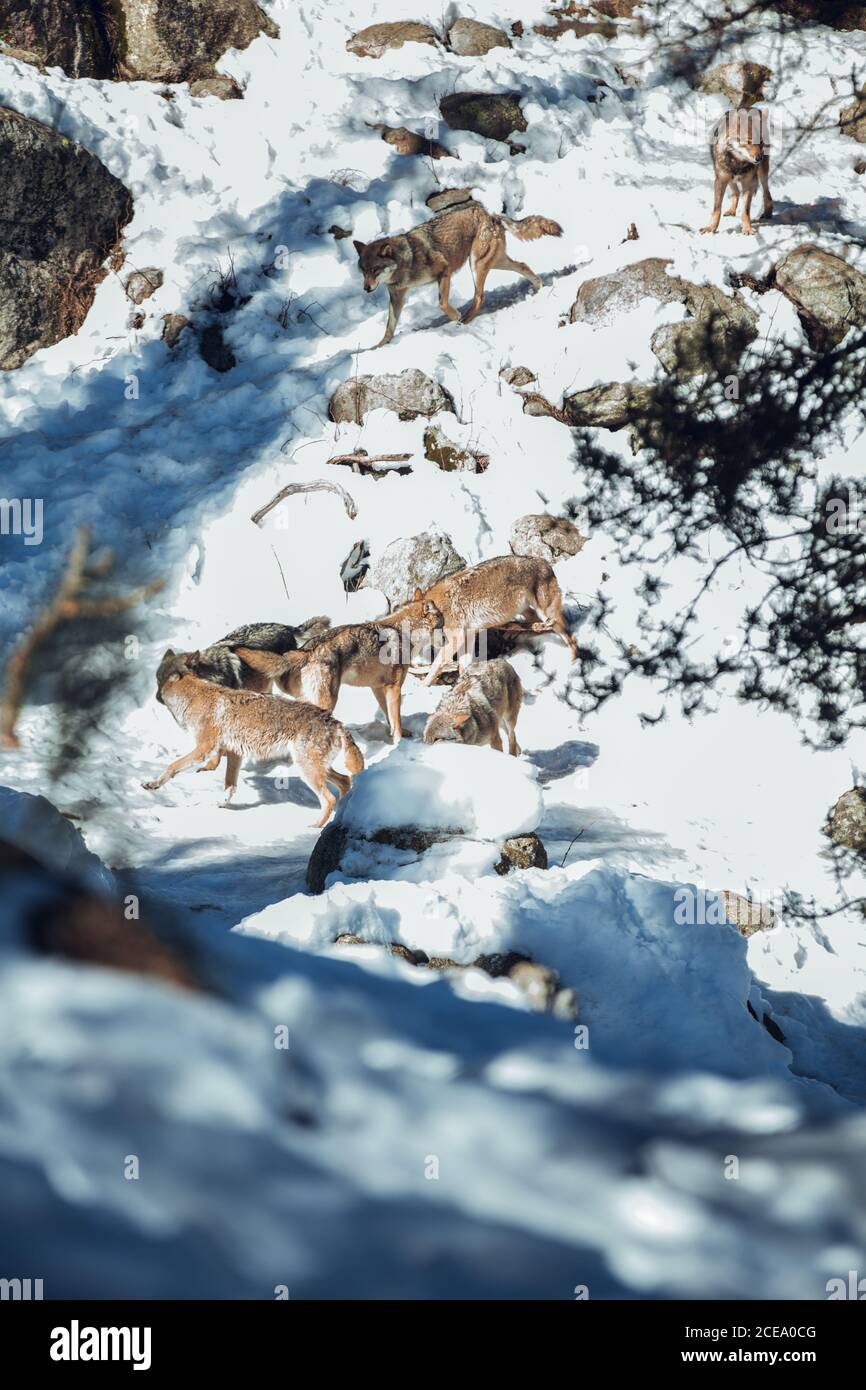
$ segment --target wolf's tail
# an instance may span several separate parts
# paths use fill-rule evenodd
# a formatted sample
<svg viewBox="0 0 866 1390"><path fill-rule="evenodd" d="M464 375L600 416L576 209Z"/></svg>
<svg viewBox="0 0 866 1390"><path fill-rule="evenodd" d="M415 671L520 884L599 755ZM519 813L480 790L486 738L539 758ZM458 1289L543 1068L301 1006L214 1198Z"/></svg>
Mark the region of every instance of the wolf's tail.
<svg viewBox="0 0 866 1390"><path fill-rule="evenodd" d="M363 755L348 730L341 726L340 733L344 758L349 774L353 777L358 773L363 770L365 765Z"/></svg>
<svg viewBox="0 0 866 1390"><path fill-rule="evenodd" d="M292 650L281 652L239 646L234 648L234 655L247 666L254 670L264 674L277 681L295 666L303 666L307 660L307 655L302 651Z"/></svg>
<svg viewBox="0 0 866 1390"><path fill-rule="evenodd" d="M220 640L216 645L225 645L236 650L240 647L254 650L281 654L293 651L325 633L331 626L329 617L318 615L296 626L273 623L253 623L237 628Z"/></svg>
<svg viewBox="0 0 866 1390"><path fill-rule="evenodd" d="M516 221L504 216L499 216L501 221L508 231L522 241L534 240L546 235L561 237L563 228L556 222L543 216L531 215Z"/></svg>

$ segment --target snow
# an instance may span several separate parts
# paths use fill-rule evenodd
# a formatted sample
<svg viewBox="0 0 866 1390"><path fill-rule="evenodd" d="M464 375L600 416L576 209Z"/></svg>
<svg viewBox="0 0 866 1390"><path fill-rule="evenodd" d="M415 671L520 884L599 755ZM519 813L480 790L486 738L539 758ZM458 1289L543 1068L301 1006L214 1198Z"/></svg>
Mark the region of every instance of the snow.
<svg viewBox="0 0 866 1390"><path fill-rule="evenodd" d="M550 42L530 32L546 15L541 0L522 5L525 38L476 60L415 44L370 61L346 53L345 38L368 23L407 17L403 0L265 5L282 29L219 64L246 87L243 102L192 100L184 87L78 81L3 59L4 102L85 143L134 193L123 272L108 275L80 332L0 378L5 495L45 499L44 544L4 536L0 641L13 642L45 596L79 523L116 551L123 586L164 575L167 589L129 622L128 668L84 763L56 771L57 721L38 690L21 723L22 750L1 755L3 834L99 886L132 875L145 912L171 911L206 959L219 991L197 997L147 981L31 956L3 932L0 1171L9 1266L44 1275L50 1294L270 1297L447 1296L569 1297L584 1282L594 1297L823 1297L825 1281L864 1264L862 1182L866 952L862 919L840 912L811 927L785 919L745 941L729 926L674 921L676 890L733 890L779 907L786 888L836 903L819 826L866 759L861 741L816 755L784 717L738 705L721 690L715 715L643 726L659 695L640 682L582 724L563 699L570 656L556 640L513 659L527 693L517 730L524 757L418 742L439 693L407 679L403 720L413 739L393 750L370 691L344 688L337 708L368 762L337 818L356 835L342 871L317 898L303 891L314 800L288 767L246 767L233 808L222 811L219 776L181 776L155 795L139 785L187 747L167 710L155 703L153 672L165 647L195 648L250 620L360 622L384 611L375 589L344 593L339 568L360 539L371 551L438 526L471 563L503 552L515 517L565 505L584 485L568 430L525 414L499 369L528 365L548 399L601 382L646 379L658 367L648 340L682 310L645 301L607 326L560 325L582 281L651 255L671 258L670 273L724 287L730 270L755 273L812 236L861 265L866 186L850 172L858 149L826 120L770 176L779 217L748 241L727 221L717 237L698 237L712 192L705 135L722 104L651 70L648 42L632 32ZM470 187L490 210L555 217L566 231L525 248L543 290L492 274L484 311L468 326L446 324L430 290L410 295L394 342L379 351L385 297L362 295L351 240L327 235L335 223L362 240L420 222L436 185ZM377 410L360 426L332 425L328 396L352 372L398 372L411 365L449 389L459 412L435 420L449 438L491 455L485 474L445 473L423 458L423 426ZM846 100L852 60L866 65L866 36L819 29L798 40L751 39L748 53L779 73L774 125L782 143L804 115ZM333 947L341 931L471 962L481 952L520 949L555 969L578 993L585 1048L566 1023L533 1014L513 985L470 970L441 977L373 949ZM219 376L200 360L189 332L172 355L160 341L161 317L200 304L231 261L246 303L223 320L238 366ZM616 634L632 640L638 581L602 530L556 572L572 606L605 589ZM525 155L438 125L441 95L474 88L525 92ZM756 577L746 566L711 593L703 641L718 646L733 629ZM501 878L491 870L503 837L537 828L553 867ZM396 156L366 122L429 130L459 158L435 162ZM802 339L789 302L744 291L761 330L743 370L776 338ZM316 481L333 473L359 505L355 522L329 494L289 498L256 527L249 516L288 481ZM331 455L357 449L413 455L411 475L374 478L323 467ZM381 826L463 829L422 856L358 843ZM120 278L151 264L166 275L136 331ZM863 476L852 433L830 446L821 469ZM662 604L680 602L699 569L683 559ZM746 999L783 1029L781 1046L747 1013ZM458 13L502 24L497 7L479 1ZM123 1180L127 1154L141 1155L142 1179ZM453 303L469 300L471 278L455 276ZM726 1155L740 1158L739 1180L724 1178ZM286 1025L292 1044L276 1050L273 1029Z"/></svg>

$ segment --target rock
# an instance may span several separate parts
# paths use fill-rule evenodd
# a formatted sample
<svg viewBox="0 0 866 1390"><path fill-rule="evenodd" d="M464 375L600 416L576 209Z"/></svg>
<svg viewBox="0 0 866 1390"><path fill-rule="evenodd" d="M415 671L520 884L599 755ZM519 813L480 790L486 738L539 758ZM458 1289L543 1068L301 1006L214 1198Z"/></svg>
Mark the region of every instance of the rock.
<svg viewBox="0 0 866 1390"><path fill-rule="evenodd" d="M431 530L409 538L401 538L390 543L372 565L365 583L385 594L391 611L412 599L416 587L426 591L441 578L465 568L467 562L457 552L450 538L442 532Z"/></svg>
<svg viewBox="0 0 866 1390"><path fill-rule="evenodd" d="M305 878L307 887L310 892L318 894L324 892L326 879L330 873L337 871L348 839L348 834L346 830L332 821L322 829L314 846L307 866ZM347 944L346 936L338 938L338 944Z"/></svg>
<svg viewBox="0 0 866 1390"><path fill-rule="evenodd" d="M90 308L98 285L107 274L103 263L118 246L122 230L133 214L132 196L91 152L41 123L0 106L0 166L3 170L3 205L0 220L0 369L15 369L40 348L49 346L78 331Z"/></svg>
<svg viewBox="0 0 866 1390"><path fill-rule="evenodd" d="M729 101L734 109L748 108L765 99L764 86L773 75L772 70L762 64L746 60L722 63L708 71L700 81L700 90L707 94L719 93Z"/></svg>
<svg viewBox="0 0 866 1390"><path fill-rule="evenodd" d="M555 15L554 23L533 26L533 32L544 38L555 40L565 35L572 34L577 38L593 34L598 34L607 39L613 39L617 33L617 26L604 20L592 19L582 19L565 14Z"/></svg>
<svg viewBox="0 0 866 1390"><path fill-rule="evenodd" d="M860 143L866 143L866 89L860 93L856 100L841 111L839 118L839 125L842 133Z"/></svg>
<svg viewBox="0 0 866 1390"><path fill-rule="evenodd" d="M728 921L737 928L741 935L748 937L761 930L772 930L777 924L775 913L769 905L743 896L726 889L722 894L725 914Z"/></svg>
<svg viewBox="0 0 866 1390"><path fill-rule="evenodd" d="M0 57L23 62L35 67L43 74L46 70L46 65L43 56L34 51L16 47L0 42Z"/></svg>
<svg viewBox="0 0 866 1390"><path fill-rule="evenodd" d="M515 388L527 385L537 380L536 375L529 369L523 366L517 366L515 367L508 367L501 369L500 375L507 383Z"/></svg>
<svg viewBox="0 0 866 1390"><path fill-rule="evenodd" d="M401 48L408 43L416 43L434 45L438 44L438 36L431 26L422 22L408 20L386 23L378 23L366 27L351 37L346 43L347 50L357 56L380 58L388 50Z"/></svg>
<svg viewBox="0 0 866 1390"><path fill-rule="evenodd" d="M360 936L352 933L343 933L335 939L334 944L343 946L352 945L362 945L366 944Z"/></svg>
<svg viewBox="0 0 866 1390"><path fill-rule="evenodd" d="M45 67L59 67L70 77L107 78L113 75L112 53L105 29L102 7L94 0L85 0L74 4L67 0L0 0L0 35L11 48L21 50L14 54L5 49L6 56L16 56Z"/></svg>
<svg viewBox="0 0 866 1390"><path fill-rule="evenodd" d="M570 987L565 987L557 990L549 1011L556 1017L565 1021L575 1021L579 1016L579 997L576 991Z"/></svg>
<svg viewBox="0 0 866 1390"><path fill-rule="evenodd" d="M859 175L866 174L866 161L858 161L854 166L854 172Z"/></svg>
<svg viewBox="0 0 866 1390"><path fill-rule="evenodd" d="M453 399L448 391L416 368L408 368L399 374L370 375L351 378L337 388L329 404L329 416L336 423L344 422L361 424L368 413L376 409L393 410L401 420L411 420L421 417L430 417L443 410L456 415Z"/></svg>
<svg viewBox="0 0 866 1390"><path fill-rule="evenodd" d="M491 462L488 455L461 448L448 439L438 427L430 426L423 433L425 457L444 471L465 471L475 473L484 472Z"/></svg>
<svg viewBox="0 0 866 1390"><path fill-rule="evenodd" d="M125 293L132 302L137 305L153 295L163 283L163 272L157 268L150 267L145 269L133 271L127 278L124 284Z"/></svg>
<svg viewBox="0 0 866 1390"><path fill-rule="evenodd" d="M866 790L860 786L855 786L841 795L829 813L827 820L823 828L824 832L837 846L866 855Z"/></svg>
<svg viewBox="0 0 866 1390"><path fill-rule="evenodd" d="M509 36L497 27L468 18L458 18L452 25L448 33L448 41L453 52L460 56L481 56L495 48L507 48L511 46Z"/></svg>
<svg viewBox="0 0 866 1390"><path fill-rule="evenodd" d="M451 157L451 152L437 140L413 132L404 127L394 128L378 126L383 140L393 147L398 154L406 156L421 155L435 159Z"/></svg>
<svg viewBox="0 0 866 1390"><path fill-rule="evenodd" d="M532 1008L540 1012L546 1012L551 1008L558 989L558 976L553 970L536 962L527 960L517 963L509 973L509 978L526 996Z"/></svg>
<svg viewBox="0 0 866 1390"><path fill-rule="evenodd" d="M425 201L427 207L436 212L440 212L452 207L476 203L471 188L449 188L442 190L438 190L429 196Z"/></svg>
<svg viewBox="0 0 866 1390"><path fill-rule="evenodd" d="M189 88L190 95L197 98L213 97L222 100L230 100L243 99L243 90L237 82L230 76L216 75L211 77L198 79L190 83Z"/></svg>
<svg viewBox="0 0 866 1390"><path fill-rule="evenodd" d="M631 19L636 8L645 3L645 0L593 0L592 9L610 17Z"/></svg>
<svg viewBox="0 0 866 1390"><path fill-rule="evenodd" d="M346 239L352 235L352 228L343 228L336 224L332 224L328 229L328 233L338 240Z"/></svg>
<svg viewBox="0 0 866 1390"><path fill-rule="evenodd" d="M520 106L520 93L515 92L492 94L473 92L459 92L443 97L440 103L440 111L443 119L451 129L472 132L486 138L510 144L510 136L515 132L525 132L528 126Z"/></svg>
<svg viewBox="0 0 866 1390"><path fill-rule="evenodd" d="M831 350L841 343L851 327L862 327L866 321L866 277L842 258L811 243L805 243L795 248L776 264L775 285L794 305L811 347L818 351Z"/></svg>
<svg viewBox="0 0 866 1390"><path fill-rule="evenodd" d="M798 21L820 23L843 31L866 30L866 12L862 3L852 2L852 0L776 0L776 8Z"/></svg>
<svg viewBox="0 0 866 1390"><path fill-rule="evenodd" d="M131 80L179 82L215 77L214 64L230 49L246 49L260 34L278 38L279 29L254 0L111 0L117 23L117 62L120 75Z"/></svg>
<svg viewBox="0 0 866 1390"><path fill-rule="evenodd" d="M214 370L221 373L227 372L236 366L236 357L225 341L222 328L219 324L212 324L205 327L199 335L199 352L204 361Z"/></svg>
<svg viewBox="0 0 866 1390"><path fill-rule="evenodd" d="M600 427L615 431L640 421L651 407L653 402L653 392L651 387L638 383L607 383L574 393L564 398L563 411L570 425Z"/></svg>
<svg viewBox="0 0 866 1390"><path fill-rule="evenodd" d="M529 957L520 952L510 951L512 952L484 954L480 955L471 962L472 967L480 969L493 978L507 978L515 967L529 961Z"/></svg>
<svg viewBox="0 0 866 1390"><path fill-rule="evenodd" d="M599 324L611 324L618 314L631 310L646 298L654 298L664 303L684 300L686 281L666 273L671 263L669 259L647 258L623 267L614 273L592 278L581 283L569 316L571 323L584 322Z"/></svg>
<svg viewBox="0 0 866 1390"><path fill-rule="evenodd" d="M192 326L189 318L180 314L165 314L163 318L163 326L162 339L171 348L175 347L184 329Z"/></svg>
<svg viewBox="0 0 866 1390"><path fill-rule="evenodd" d="M552 565L563 556L573 556L579 553L586 543L586 537L582 536L577 526L570 519L546 514L531 514L518 518L512 525L510 536L511 554L543 559Z"/></svg>
<svg viewBox="0 0 866 1390"><path fill-rule="evenodd" d="M536 833L512 837L504 842L500 859L494 866L496 872L502 876L514 870L524 870L532 868L548 869L548 858L544 845Z"/></svg>
<svg viewBox="0 0 866 1390"><path fill-rule="evenodd" d="M400 943L392 942L388 948L390 954L401 958L414 967L425 965L428 963L428 958L425 952L420 950L413 950Z"/></svg>

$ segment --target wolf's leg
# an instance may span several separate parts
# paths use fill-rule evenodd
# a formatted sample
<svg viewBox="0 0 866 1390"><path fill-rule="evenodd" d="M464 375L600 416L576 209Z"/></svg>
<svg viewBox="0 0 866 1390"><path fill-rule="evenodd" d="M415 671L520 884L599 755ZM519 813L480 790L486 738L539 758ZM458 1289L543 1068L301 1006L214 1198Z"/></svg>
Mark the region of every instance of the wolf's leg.
<svg viewBox="0 0 866 1390"><path fill-rule="evenodd" d="M496 244L475 258L473 266L475 282L475 292L473 300L463 319L464 323L468 322L476 316L482 306L486 279L495 263L497 249Z"/></svg>
<svg viewBox="0 0 866 1390"><path fill-rule="evenodd" d="M221 806L226 807L231 803L237 788L238 778L241 762L241 755L227 751L226 756L225 791L225 796Z"/></svg>
<svg viewBox="0 0 866 1390"><path fill-rule="evenodd" d="M498 717L494 714L492 717L492 726L490 738L490 747L496 751L503 752L503 746L500 733Z"/></svg>
<svg viewBox="0 0 866 1390"><path fill-rule="evenodd" d="M390 729L390 719L385 692L385 687L381 686L373 686L371 688L381 711L384 713Z"/></svg>
<svg viewBox="0 0 866 1390"><path fill-rule="evenodd" d="M339 797L345 796L351 788L351 777L338 771L332 767L328 767L325 774L328 781L338 788Z"/></svg>
<svg viewBox="0 0 866 1390"><path fill-rule="evenodd" d="M459 646L462 639L462 630L458 629L446 633L443 643L433 661L424 682L426 686L432 685L440 671L453 657Z"/></svg>
<svg viewBox="0 0 866 1390"><path fill-rule="evenodd" d="M194 749L189 753L171 763L158 778L150 782L142 783L142 787L149 790L158 789L181 772L190 767L209 759L219 747L211 735L206 740L201 739Z"/></svg>
<svg viewBox="0 0 866 1390"><path fill-rule="evenodd" d="M387 323L384 336L376 346L381 347L391 341L405 301L407 290L403 288L389 287L389 306Z"/></svg>
<svg viewBox="0 0 866 1390"><path fill-rule="evenodd" d="M302 780L317 795L322 813L321 817L315 824L316 828L322 828L328 820L336 805L336 799L326 784L329 773L321 760L316 761L309 755L294 758L294 764Z"/></svg>
<svg viewBox="0 0 866 1390"><path fill-rule="evenodd" d="M723 216L734 216L737 214L740 195L740 191L736 181L732 181L730 187L730 200L729 205L724 212Z"/></svg>
<svg viewBox="0 0 866 1390"><path fill-rule="evenodd" d="M700 229L701 233L713 233L717 231L721 215L722 204L725 190L729 182L728 177L716 175L714 183L714 204L710 222L704 227Z"/></svg>
<svg viewBox="0 0 866 1390"><path fill-rule="evenodd" d="M479 630L473 629L464 629L461 636L457 652L458 670L462 673L475 659L476 642L479 636Z"/></svg>
<svg viewBox="0 0 866 1390"><path fill-rule="evenodd" d="M773 213L773 201L769 186L769 171L770 161L769 156L765 156L758 165L758 175L762 191L762 205L761 220L769 219Z"/></svg>
<svg viewBox="0 0 866 1390"><path fill-rule="evenodd" d="M401 672L401 678L395 683L384 688L384 696L386 703L386 711L393 743L398 743L402 737L401 710L401 694L403 677Z"/></svg>
<svg viewBox="0 0 866 1390"><path fill-rule="evenodd" d="M451 271L445 271L438 280L439 294L439 306L445 315L452 321L460 322L460 314L454 307L450 305L449 296L451 281Z"/></svg>
<svg viewBox="0 0 866 1390"><path fill-rule="evenodd" d="M224 749L218 747L212 756L205 762L200 765L196 770L198 772L210 772L216 770L222 758Z"/></svg>
<svg viewBox="0 0 866 1390"><path fill-rule="evenodd" d="M748 235L753 235L753 229L750 216L752 203L757 185L757 180L755 177L750 184L744 187L744 204L741 219L741 229L743 234Z"/></svg>
<svg viewBox="0 0 866 1390"><path fill-rule="evenodd" d="M536 291L541 288L542 282L536 273L525 263L513 260L504 249L496 260L493 269L511 271L522 276L530 281Z"/></svg>
<svg viewBox="0 0 866 1390"><path fill-rule="evenodd" d="M559 634L567 644L571 653L573 661L577 659L578 649L576 640L569 630L564 620L562 604L562 595L557 586L545 604L538 603L543 617L549 628Z"/></svg>
<svg viewBox="0 0 866 1390"><path fill-rule="evenodd" d="M520 756L521 750L516 738L515 723L511 715L504 716L503 721L507 733L509 754L513 756Z"/></svg>

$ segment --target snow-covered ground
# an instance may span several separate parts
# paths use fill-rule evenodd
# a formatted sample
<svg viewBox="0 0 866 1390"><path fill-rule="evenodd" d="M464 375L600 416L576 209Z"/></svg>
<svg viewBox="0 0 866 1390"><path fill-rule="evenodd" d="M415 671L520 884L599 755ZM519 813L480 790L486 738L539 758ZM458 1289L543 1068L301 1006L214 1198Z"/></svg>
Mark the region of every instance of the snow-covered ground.
<svg viewBox="0 0 866 1390"><path fill-rule="evenodd" d="M288 768L246 768L233 808L221 810L218 776L180 777L155 794L140 786L188 743L154 695L153 673L164 647L201 647L241 623L329 614L336 624L381 614L380 592L344 593L339 567L360 539L377 555L390 541L439 526L469 563L505 552L516 516L563 507L582 486L570 433L555 421L525 416L499 369L530 366L544 395L652 375L651 331L682 311L647 301L609 326L560 325L583 279L659 254L690 279L722 285L730 268L762 272L786 250L813 236L860 261L866 190L850 173L856 146L829 127L796 147L771 180L780 217L747 241L729 221L717 238L699 237L712 191L705 132L724 104L654 71L649 40L533 36L540 0L520 7L526 36L477 60L414 44L373 61L346 53L345 38L368 22L408 17L402 0L267 4L282 32L220 62L246 88L243 102L160 96L157 84L78 81L3 59L2 101L86 144L134 193L122 275L109 274L81 331L0 378L4 494L45 499L44 545L3 537L2 641L12 641L48 591L77 524L116 550L124 583L166 576L167 590L129 625L143 640L86 762L60 782L46 776L56 736L50 707L33 703L21 721L22 750L1 757L0 781L77 816L89 851L135 877L145 911L172 904L224 983L221 998L191 998L153 983L33 959L9 943L3 979L0 1152L11 1274L30 1268L52 1294L273 1296L481 1295L568 1297L582 1284L595 1296L822 1297L826 1280L864 1266L866 935L862 919L840 913L815 929L785 920L745 941L729 926L677 923L674 896L683 884L777 901L785 889L833 901L820 824L865 758L861 740L836 753L810 753L788 720L722 699L714 716L641 725L656 693L637 684L582 724L561 697L571 665L561 643L513 660L528 693L518 727L522 771L504 772L491 750L442 749L456 784L424 814L471 813L480 840L537 826L553 867L499 879L488 857L435 855L430 876L397 874L305 894L315 800ZM421 222L437 185L469 187L490 210L555 217L565 234L526 248L543 290L494 272L483 313L468 326L447 324L427 289L410 295L395 341L380 350L385 295L364 296L346 228L362 241ZM438 417L445 434L491 456L484 474L442 472L422 454L423 425L377 410L360 427L330 423L326 402L349 375L421 368L451 391L459 415ZM455 983L366 947L332 948L340 931L469 960L481 951L522 949L555 968L581 999L580 1027L530 1013L513 985L468 971ZM852 60L866 68L866 36L817 29L789 51L753 41L744 55L788 74L773 98L778 130L847 95ZM357 824L382 825L390 775L399 814L418 819L405 752L392 752L370 691L345 689L337 706L373 767L354 794ZM246 303L223 321L238 366L221 376L203 364L188 333L172 355L159 339L163 314L188 312L232 263ZM439 126L438 101L450 91L476 88L523 92L526 154ZM557 573L577 605L605 586L618 636L631 636L637 583L602 530ZM412 453L412 474L378 480L322 467L331 455L357 449ZM400 158L367 122L403 125L444 138L459 160ZM332 494L289 498L257 528L249 516L287 482L310 482L335 473L359 506L353 521ZM708 643L731 633L753 577L745 569L713 596ZM802 334L791 304L775 293L751 298L765 341ZM166 277L134 331L120 279L149 265ZM12 832L38 850L58 831L47 809L13 817ZM403 721L416 739L439 695L408 679ZM827 471L863 472L850 440L825 459ZM505 24L498 6L479 2L447 11ZM787 1039L781 1046L745 1010L770 1011ZM123 1180L127 1154L141 1155L141 1180ZM455 277L454 303L470 299L467 269ZM273 1029L286 1025L292 1046L275 1050Z"/></svg>

